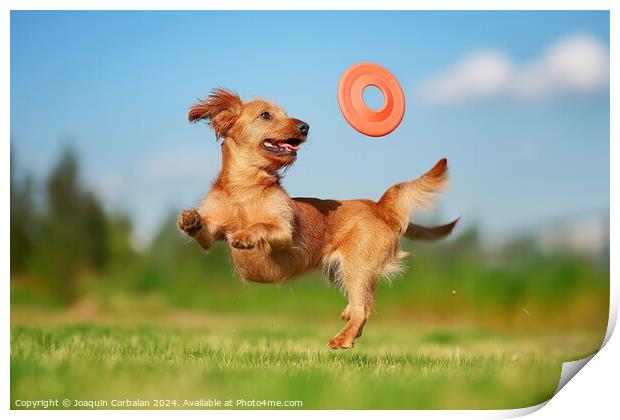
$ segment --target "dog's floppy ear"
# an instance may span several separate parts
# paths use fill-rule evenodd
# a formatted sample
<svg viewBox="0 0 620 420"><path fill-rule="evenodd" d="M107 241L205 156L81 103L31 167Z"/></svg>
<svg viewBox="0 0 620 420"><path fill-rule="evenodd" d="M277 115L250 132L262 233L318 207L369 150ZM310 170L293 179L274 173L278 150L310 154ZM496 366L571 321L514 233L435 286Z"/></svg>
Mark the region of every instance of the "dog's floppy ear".
<svg viewBox="0 0 620 420"><path fill-rule="evenodd" d="M218 88L213 90L207 98L195 104L190 108L188 116L190 122L195 122L201 120L206 119L214 130L217 138L225 137L239 116L243 104L238 94L223 88Z"/></svg>

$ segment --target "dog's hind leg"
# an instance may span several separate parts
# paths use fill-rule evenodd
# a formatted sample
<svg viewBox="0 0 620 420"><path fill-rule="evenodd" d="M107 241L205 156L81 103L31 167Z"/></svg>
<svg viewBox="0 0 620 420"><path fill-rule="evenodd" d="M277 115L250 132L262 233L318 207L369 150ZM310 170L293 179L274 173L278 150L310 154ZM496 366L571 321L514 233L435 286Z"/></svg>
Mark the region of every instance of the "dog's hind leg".
<svg viewBox="0 0 620 420"><path fill-rule="evenodd" d="M398 244L398 233L390 230L388 225L378 218L373 218L373 215L364 214L363 217L350 219L350 229L341 231L337 239L338 246L331 250L324 261L327 274L332 281L339 286L348 298L348 304L340 316L346 321L345 327L329 341L328 346L335 349L353 347L355 339L361 335L363 327L372 314L374 305L377 284L387 265L393 260Z"/></svg>
<svg viewBox="0 0 620 420"><path fill-rule="evenodd" d="M376 285L378 278L366 277L348 278L345 273L343 282L349 301L341 316L347 321L345 327L329 341L328 346L333 349L350 348L354 346L355 339L361 336L364 325L370 316L372 312L375 296Z"/></svg>

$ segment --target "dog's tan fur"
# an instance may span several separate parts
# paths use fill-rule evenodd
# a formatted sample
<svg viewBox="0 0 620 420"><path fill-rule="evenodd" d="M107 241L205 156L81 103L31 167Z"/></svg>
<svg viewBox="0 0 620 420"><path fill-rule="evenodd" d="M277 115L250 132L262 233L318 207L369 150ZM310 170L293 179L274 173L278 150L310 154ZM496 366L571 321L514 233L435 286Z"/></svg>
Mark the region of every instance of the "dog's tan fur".
<svg viewBox="0 0 620 420"><path fill-rule="evenodd" d="M457 221L434 228L427 228L409 223L409 216L413 209L429 206L434 194L443 188L447 175L447 161L443 158L428 172L416 180L395 185L389 188L377 202L365 199L340 201L311 198L290 198L280 184L279 171L295 162L296 153L276 154L262 145L268 138L270 143L283 145L286 139L306 140L308 128L302 121L291 118L276 104L261 99L243 103L237 94L218 88L206 99L192 106L189 112L189 121L208 120L218 137L222 139L222 168L209 193L196 209L182 212L177 225L193 238L207 251L216 240L227 240L234 265L241 276L248 281L281 283L309 270L320 269L347 294L349 303L341 314L347 325L329 341L330 348L350 348L372 313L378 279L398 272L405 253L400 251L399 240L403 235L411 239L435 239L449 235Z"/></svg>

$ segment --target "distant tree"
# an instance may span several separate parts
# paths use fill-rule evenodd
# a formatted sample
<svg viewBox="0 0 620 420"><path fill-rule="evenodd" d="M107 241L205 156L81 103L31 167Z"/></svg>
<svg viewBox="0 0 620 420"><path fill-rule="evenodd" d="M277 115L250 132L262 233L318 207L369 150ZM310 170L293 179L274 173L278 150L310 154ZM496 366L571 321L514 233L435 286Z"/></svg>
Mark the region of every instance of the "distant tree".
<svg viewBox="0 0 620 420"><path fill-rule="evenodd" d="M49 214L51 218L63 223L69 223L75 220L78 214L81 200L78 182L78 169L77 158L72 149L68 148L63 153L58 163L52 171L47 182L47 200L49 207Z"/></svg>
<svg viewBox="0 0 620 420"><path fill-rule="evenodd" d="M74 298L76 293L76 286L77 266L80 262L82 250L79 240L79 225L77 227L79 203L79 192L77 182L77 165L76 158L72 151L67 149L51 173L46 183L46 210L43 218L40 243L37 252L40 274L48 284L50 290L59 297L65 300L70 300Z"/></svg>
<svg viewBox="0 0 620 420"><path fill-rule="evenodd" d="M31 176L26 176L22 179L16 174L15 161L12 149L11 151L10 164L10 268L11 274L18 273L24 269L32 253L36 229L36 221L32 195L33 181Z"/></svg>
<svg viewBox="0 0 620 420"><path fill-rule="evenodd" d="M86 192L82 194L80 211L81 215L82 233L81 237L84 244L85 258L85 262L88 267L100 272L106 267L108 260L108 242L106 221L106 217L102 207L95 195L91 192Z"/></svg>
<svg viewBox="0 0 620 420"><path fill-rule="evenodd" d="M105 213L93 193L80 189L77 157L71 149L66 149L47 180L46 187L47 210L43 222L41 242L39 249L39 257L42 263L42 271L49 281L52 289L61 298L69 301L75 298L78 292L78 280L81 273L91 271L98 272L104 269L107 263L107 237Z"/></svg>

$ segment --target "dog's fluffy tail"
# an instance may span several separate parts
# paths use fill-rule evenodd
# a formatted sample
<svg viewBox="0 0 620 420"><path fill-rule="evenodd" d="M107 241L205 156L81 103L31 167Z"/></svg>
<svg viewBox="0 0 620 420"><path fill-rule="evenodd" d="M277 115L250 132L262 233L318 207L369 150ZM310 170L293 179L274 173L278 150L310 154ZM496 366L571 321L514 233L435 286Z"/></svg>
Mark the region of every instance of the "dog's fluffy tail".
<svg viewBox="0 0 620 420"><path fill-rule="evenodd" d="M409 216L414 209L427 209L431 207L433 202L434 196L445 188L447 177L447 159L445 158L438 161L433 168L416 180L397 184L389 188L380 199L378 203L391 217L395 217L400 225L401 233L405 234L409 226Z"/></svg>

